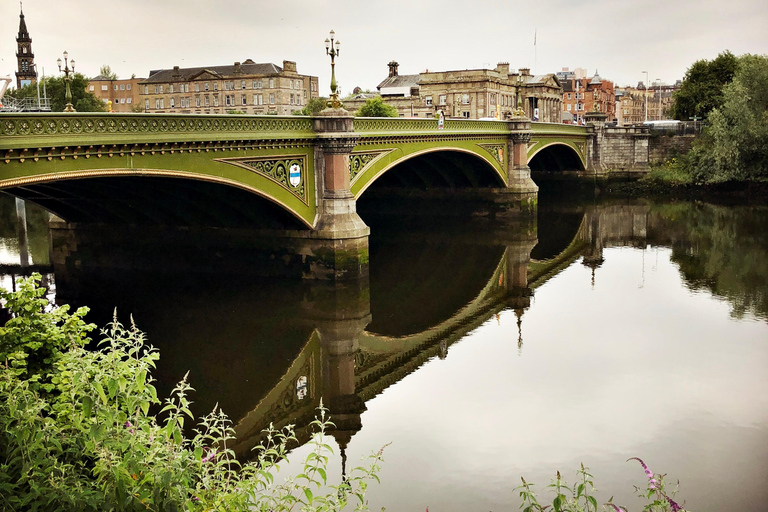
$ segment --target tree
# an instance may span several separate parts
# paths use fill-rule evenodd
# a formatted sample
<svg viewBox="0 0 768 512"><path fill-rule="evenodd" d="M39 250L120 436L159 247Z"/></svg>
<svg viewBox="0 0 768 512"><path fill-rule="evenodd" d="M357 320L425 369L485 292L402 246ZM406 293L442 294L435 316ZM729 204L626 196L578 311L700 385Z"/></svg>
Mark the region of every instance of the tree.
<svg viewBox="0 0 768 512"><path fill-rule="evenodd" d="M711 61L704 59L695 62L687 71L681 87L674 95L674 101L671 108L670 113L673 118L686 121L693 116L704 118L714 109L722 105L723 101L723 87L732 81L737 65L737 59L731 52L727 50Z"/></svg>
<svg viewBox="0 0 768 512"><path fill-rule="evenodd" d="M738 58L736 72L732 82L724 87L722 106L713 110L709 116L709 125L706 129L703 136L694 147L689 155L692 175L699 181L710 182L762 180L768 180L768 56L747 54Z"/></svg>
<svg viewBox="0 0 768 512"><path fill-rule="evenodd" d="M366 100L365 104L355 113L356 117L398 117L398 113L395 107L392 106L383 101L381 97L378 97Z"/></svg>
<svg viewBox="0 0 768 512"><path fill-rule="evenodd" d="M88 79L78 72L70 76L72 80L70 86L72 97L72 103L75 109L79 112L102 112L107 110L105 103L91 93L87 91ZM44 89L51 102L51 110L55 112L62 112L66 104L65 93L66 95L66 86L63 75L62 77L47 77L41 85L41 91ZM7 95L18 99L27 98L37 98L37 85L31 84L18 89L8 91Z"/></svg>
<svg viewBox="0 0 768 512"><path fill-rule="evenodd" d="M316 115L324 109L326 108L327 98L320 97L310 99L308 103L301 110L293 112L294 115L303 115L307 116Z"/></svg>
<svg viewBox="0 0 768 512"><path fill-rule="evenodd" d="M118 78L116 74L112 71L110 66L105 64L100 67L99 74L100 75L104 76L111 80L117 80Z"/></svg>

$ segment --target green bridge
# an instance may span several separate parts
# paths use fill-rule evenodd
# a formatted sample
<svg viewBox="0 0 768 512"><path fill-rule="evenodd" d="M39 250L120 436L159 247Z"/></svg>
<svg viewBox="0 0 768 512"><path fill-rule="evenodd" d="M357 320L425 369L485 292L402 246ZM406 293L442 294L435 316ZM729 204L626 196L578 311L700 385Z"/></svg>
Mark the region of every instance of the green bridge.
<svg viewBox="0 0 768 512"><path fill-rule="evenodd" d="M606 128L599 113L587 127L530 122L526 117L505 121L448 120L439 128L437 120L388 118L353 118L344 110L327 110L317 117L114 114L3 114L0 118L0 191L40 204L71 225L120 225L191 226L253 229L282 240L281 250L300 256L303 277L338 279L359 277L367 272L367 239L369 230L356 213L356 200L376 189L383 198L420 194L424 197L464 194L472 198L473 207L485 215L525 215L535 211L538 188L531 178L531 171L572 173L583 176L601 176L613 170L641 173L647 166L647 133L637 129Z"/></svg>

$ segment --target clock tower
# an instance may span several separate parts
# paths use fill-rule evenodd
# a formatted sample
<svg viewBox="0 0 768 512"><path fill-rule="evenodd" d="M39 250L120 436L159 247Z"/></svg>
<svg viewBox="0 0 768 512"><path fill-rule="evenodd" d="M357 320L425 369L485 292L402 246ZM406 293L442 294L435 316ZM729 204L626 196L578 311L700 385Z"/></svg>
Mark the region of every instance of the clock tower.
<svg viewBox="0 0 768 512"><path fill-rule="evenodd" d="M34 64L34 56L31 46L32 41L27 29L22 7L20 14L20 20L19 31L16 39L17 43L17 53L18 71L16 72L17 84L17 88L21 88L25 85L31 84L37 82L37 73Z"/></svg>

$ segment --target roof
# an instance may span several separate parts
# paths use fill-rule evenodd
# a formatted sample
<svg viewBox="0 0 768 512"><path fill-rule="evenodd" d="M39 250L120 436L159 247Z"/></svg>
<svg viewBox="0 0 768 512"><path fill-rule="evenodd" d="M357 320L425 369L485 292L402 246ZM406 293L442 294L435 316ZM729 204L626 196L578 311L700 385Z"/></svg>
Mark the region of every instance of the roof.
<svg viewBox="0 0 768 512"><path fill-rule="evenodd" d="M90 79L90 81L109 81L113 80L109 77L101 74L97 76Z"/></svg>
<svg viewBox="0 0 768 512"><path fill-rule="evenodd" d="M591 85L597 85L601 84L603 80L602 79L596 69L596 72L593 78L591 79L590 84Z"/></svg>
<svg viewBox="0 0 768 512"><path fill-rule="evenodd" d="M191 80L205 72L221 78L248 75L273 75L281 73L284 69L272 63L244 63L240 65L240 73L236 75L234 64L221 66L187 68L171 69L151 70L148 77L144 83L182 81L186 81Z"/></svg>
<svg viewBox="0 0 768 512"><path fill-rule="evenodd" d="M401 75L389 76L378 85L377 89L381 90L383 88L404 88L419 87L419 80L420 74L414 75Z"/></svg>

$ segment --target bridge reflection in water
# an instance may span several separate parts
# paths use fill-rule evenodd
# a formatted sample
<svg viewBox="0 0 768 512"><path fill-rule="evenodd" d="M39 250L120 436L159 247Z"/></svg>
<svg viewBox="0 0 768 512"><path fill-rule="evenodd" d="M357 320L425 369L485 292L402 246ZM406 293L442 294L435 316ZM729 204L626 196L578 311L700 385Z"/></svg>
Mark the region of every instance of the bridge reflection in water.
<svg viewBox="0 0 768 512"><path fill-rule="evenodd" d="M534 290L579 258L594 268L600 265L603 248L615 245L645 245L647 214L646 206L618 206L614 207L540 209L541 240L533 219L463 225L440 222L439 226L408 218L408 231L380 225L371 243L371 279L344 283L265 281L240 275L232 277L210 268L191 282L177 273L188 271L177 250L151 252L155 264L147 271L145 255L136 259L127 254L92 257L76 253L77 262L67 244L54 244L54 271L58 299L93 308L92 320L101 325L110 320L114 306L125 321L130 313L162 353L157 375L162 395L189 369L193 387L197 388L195 412L203 415L218 402L234 421L237 438L234 450L244 459L261 440L265 427L295 424L300 441L309 439L308 427L322 398L337 425L332 434L343 449L360 428L364 403L413 372L432 357L445 358L453 344L503 310L514 310L518 319L518 347L523 345L522 321Z"/></svg>

